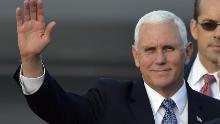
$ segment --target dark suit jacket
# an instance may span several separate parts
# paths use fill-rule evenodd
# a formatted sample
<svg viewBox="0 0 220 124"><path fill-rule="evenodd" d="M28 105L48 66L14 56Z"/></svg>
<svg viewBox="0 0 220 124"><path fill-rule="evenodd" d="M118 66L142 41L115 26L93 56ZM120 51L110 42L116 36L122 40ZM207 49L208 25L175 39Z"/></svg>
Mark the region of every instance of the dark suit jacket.
<svg viewBox="0 0 220 124"><path fill-rule="evenodd" d="M185 65L184 68L184 78L187 82L191 69L193 64L196 58L197 57L193 57L190 61L189 64Z"/></svg>
<svg viewBox="0 0 220 124"><path fill-rule="evenodd" d="M119 81L111 79L102 79L98 80L95 86L89 90L84 96L80 96L75 94L65 92L58 84L49 74L46 70L45 78L43 83L41 87L37 92L32 95L25 96L30 107L36 114L46 121L52 124L154 124L154 118L147 94L145 89L143 80L141 79L134 81ZM214 99L203 95L194 91L187 85L188 103L188 120L189 124L199 124L201 120L204 122L220 117L220 101ZM17 71L14 76L14 77L19 85L19 71Z"/></svg>
<svg viewBox="0 0 220 124"><path fill-rule="evenodd" d="M218 119L215 119L205 123L203 124L220 124L220 118L216 118Z"/></svg>

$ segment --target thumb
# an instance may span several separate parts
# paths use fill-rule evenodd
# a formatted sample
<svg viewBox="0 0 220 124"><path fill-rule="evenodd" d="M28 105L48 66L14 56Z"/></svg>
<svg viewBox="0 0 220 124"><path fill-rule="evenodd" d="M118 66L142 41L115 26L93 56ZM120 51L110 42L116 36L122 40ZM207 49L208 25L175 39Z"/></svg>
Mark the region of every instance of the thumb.
<svg viewBox="0 0 220 124"><path fill-rule="evenodd" d="M55 28L56 23L57 22L54 21L50 22L47 26L45 31L45 35L46 35L48 39L51 39L52 34L54 30L54 26Z"/></svg>

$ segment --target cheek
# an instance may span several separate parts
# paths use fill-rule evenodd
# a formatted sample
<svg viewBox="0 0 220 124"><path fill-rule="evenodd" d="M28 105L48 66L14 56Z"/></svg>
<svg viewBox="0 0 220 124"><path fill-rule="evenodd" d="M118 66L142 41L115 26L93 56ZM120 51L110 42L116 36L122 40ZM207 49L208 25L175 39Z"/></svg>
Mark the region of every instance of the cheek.
<svg viewBox="0 0 220 124"><path fill-rule="evenodd" d="M197 42L198 46L205 46L209 43L208 42L212 40L213 36L214 35L210 32L211 33L207 32L205 33L201 31L199 33Z"/></svg>
<svg viewBox="0 0 220 124"><path fill-rule="evenodd" d="M198 43L198 47L204 48L209 44L207 43L211 40L207 38L202 38L204 39L200 39L196 42L198 42L197 45Z"/></svg>
<svg viewBox="0 0 220 124"><path fill-rule="evenodd" d="M153 58L148 56L144 56L144 55L139 58L141 58L140 61L140 68L145 68L145 69L149 67L153 64Z"/></svg>
<svg viewBox="0 0 220 124"><path fill-rule="evenodd" d="M179 68L184 66L185 61L185 57L184 54L178 53L174 53L176 54L171 54L168 56L167 57L167 62L169 65L177 70L181 70Z"/></svg>

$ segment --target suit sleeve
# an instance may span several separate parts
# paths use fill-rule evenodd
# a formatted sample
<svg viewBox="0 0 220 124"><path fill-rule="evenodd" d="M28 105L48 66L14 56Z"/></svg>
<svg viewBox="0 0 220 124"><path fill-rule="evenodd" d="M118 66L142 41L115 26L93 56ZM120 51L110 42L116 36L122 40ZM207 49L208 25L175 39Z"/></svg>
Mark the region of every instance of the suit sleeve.
<svg viewBox="0 0 220 124"><path fill-rule="evenodd" d="M56 81L56 80L51 77L47 70L45 72L45 77L42 85L38 91L31 95L25 95L28 104L34 113L38 115L41 118L51 124L93 124L97 123L103 114L105 108L104 91L101 85L97 85L97 87L93 88L88 91L86 95L82 96L76 95L78 94L69 93L65 92L59 85ZM18 71L17 71L14 76L14 77L18 84L19 84L19 75Z"/></svg>

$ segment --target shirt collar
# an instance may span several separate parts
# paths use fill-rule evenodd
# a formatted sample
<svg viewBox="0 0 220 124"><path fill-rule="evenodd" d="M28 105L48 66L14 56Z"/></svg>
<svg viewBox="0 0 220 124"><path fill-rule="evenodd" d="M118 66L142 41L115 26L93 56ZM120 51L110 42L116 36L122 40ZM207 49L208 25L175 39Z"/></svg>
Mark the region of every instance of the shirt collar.
<svg viewBox="0 0 220 124"><path fill-rule="evenodd" d="M190 72L189 77L187 81L192 85L194 85L201 79L203 75L207 74L208 72L202 64L199 58L199 54L197 54L196 58L193 64Z"/></svg>
<svg viewBox="0 0 220 124"><path fill-rule="evenodd" d="M157 92L144 82L145 88L147 92L151 106L153 113L154 117L155 116L159 109L162 103L165 98ZM173 100L174 100L177 106L178 112L181 113L182 113L186 105L187 101L187 92L185 82L185 80L183 84L181 87L171 98Z"/></svg>
<svg viewBox="0 0 220 124"><path fill-rule="evenodd" d="M171 98L173 100L174 100L177 106L178 112L181 114L183 111L185 107L188 100L187 97L187 91L185 81L184 81L183 85L181 87Z"/></svg>
<svg viewBox="0 0 220 124"><path fill-rule="evenodd" d="M215 78L218 79L217 72L218 74L218 71L213 73L209 73L207 70L202 64L199 58L199 53L198 53L194 62L192 66L192 68L190 72L188 80L187 80L189 84L194 85L200 81L198 80L201 80L203 76L203 75L207 74L214 75Z"/></svg>

